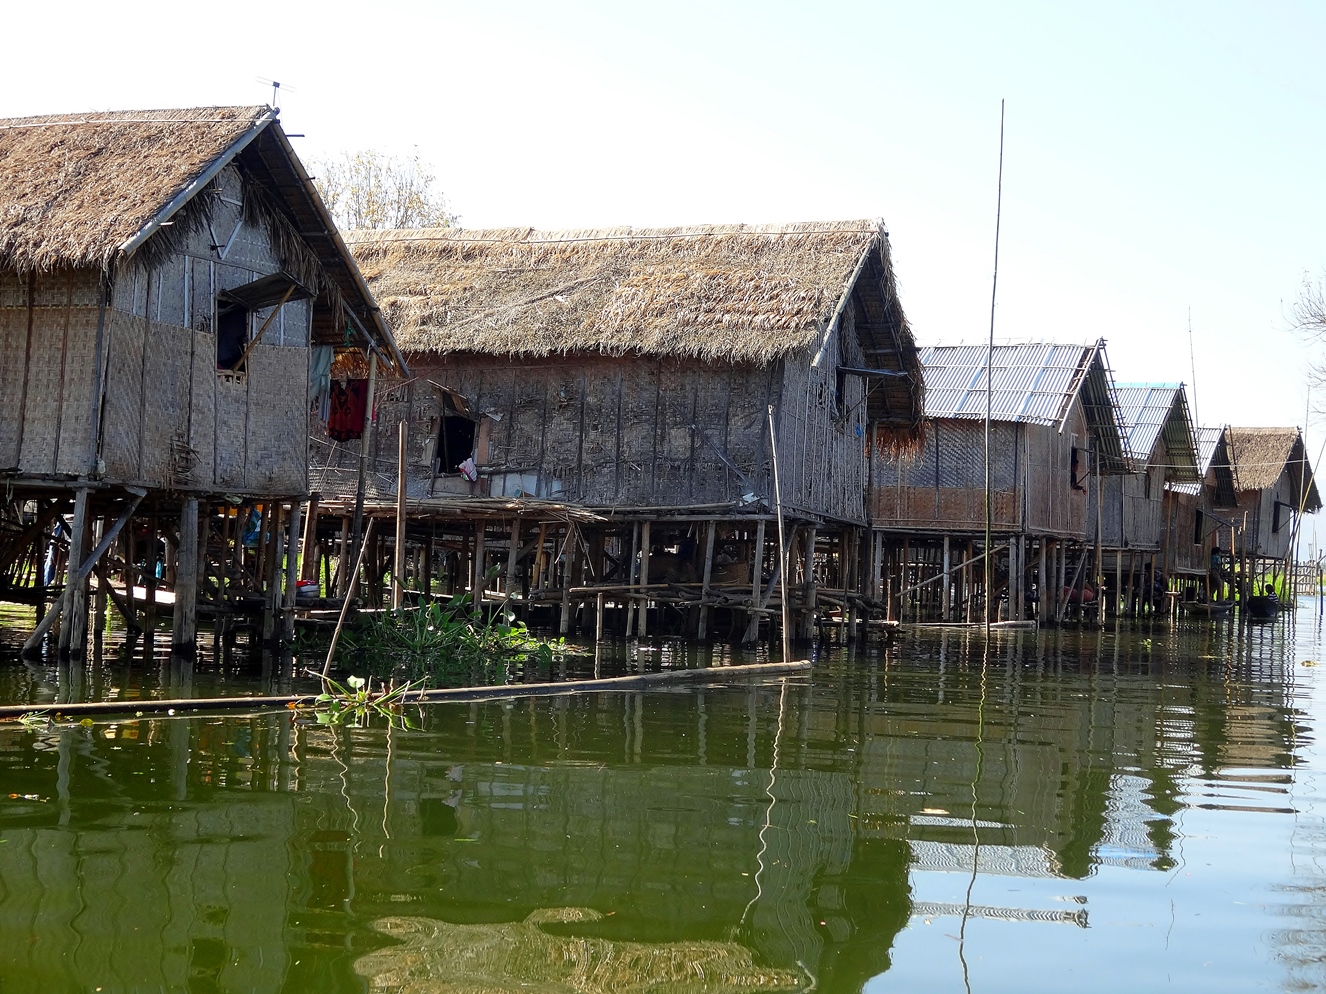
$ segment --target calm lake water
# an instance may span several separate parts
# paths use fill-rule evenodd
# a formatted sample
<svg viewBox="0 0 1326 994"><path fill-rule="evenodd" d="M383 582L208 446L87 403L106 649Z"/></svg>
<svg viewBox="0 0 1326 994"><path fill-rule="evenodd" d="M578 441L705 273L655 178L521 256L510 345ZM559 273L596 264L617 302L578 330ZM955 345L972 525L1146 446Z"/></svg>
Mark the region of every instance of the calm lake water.
<svg viewBox="0 0 1326 994"><path fill-rule="evenodd" d="M0 724L0 994L102 991L646 992L681 991L1296 991L1326 987L1326 762L1315 731L1326 716L1319 620L1305 605L1296 624L1005 633L990 641L963 631L909 632L894 648L825 649L809 678L648 694L609 693L425 707L418 731L301 725L288 714L123 720L40 730ZM160 694L172 678L168 668L113 657L83 674L22 663L0 655L0 698ZM248 671L202 664L189 678L194 693L242 693L258 687Z"/></svg>

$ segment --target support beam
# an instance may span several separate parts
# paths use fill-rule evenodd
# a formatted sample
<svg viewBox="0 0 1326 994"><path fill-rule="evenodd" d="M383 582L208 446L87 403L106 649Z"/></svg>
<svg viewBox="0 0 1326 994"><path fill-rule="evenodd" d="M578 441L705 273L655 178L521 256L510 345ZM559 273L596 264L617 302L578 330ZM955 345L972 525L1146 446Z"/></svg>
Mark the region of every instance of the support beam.
<svg viewBox="0 0 1326 994"><path fill-rule="evenodd" d="M172 654L196 655L197 617L197 593L199 530L199 500L191 497L184 500L179 521L179 541L176 553L176 576L172 622Z"/></svg>
<svg viewBox="0 0 1326 994"><path fill-rule="evenodd" d="M392 583L391 604L393 610L400 610L403 604L405 586L406 558L406 502L407 492L406 467L408 436L407 420L402 420L399 425L395 539L394 558L392 570Z"/></svg>
<svg viewBox="0 0 1326 994"><path fill-rule="evenodd" d="M717 520L710 520L707 527L705 555L702 578L701 602L696 638L703 640L708 638L710 607L708 603L716 538Z"/></svg>

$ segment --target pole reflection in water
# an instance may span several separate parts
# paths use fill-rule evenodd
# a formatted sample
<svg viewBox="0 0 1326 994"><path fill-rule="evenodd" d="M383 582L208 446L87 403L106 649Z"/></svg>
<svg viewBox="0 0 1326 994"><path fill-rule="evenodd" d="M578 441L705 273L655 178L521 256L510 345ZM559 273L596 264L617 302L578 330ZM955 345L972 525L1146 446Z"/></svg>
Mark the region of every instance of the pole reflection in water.
<svg viewBox="0 0 1326 994"><path fill-rule="evenodd" d="M353 991L556 990L567 991L890 990L1117 990L1122 987L1309 988L1323 984L1326 828L1317 813L1323 760L1313 731L1323 711L1315 625L1029 633L915 632L894 649L832 650L808 677L747 686L449 704L419 710L420 730L310 725L283 714L0 727L0 985L5 992L92 989ZM132 697L159 669L108 652L88 675L6 661L0 688L8 697L53 700L78 685ZM204 660L164 672L164 687L246 691L244 677ZM603 665L625 649L603 642Z"/></svg>

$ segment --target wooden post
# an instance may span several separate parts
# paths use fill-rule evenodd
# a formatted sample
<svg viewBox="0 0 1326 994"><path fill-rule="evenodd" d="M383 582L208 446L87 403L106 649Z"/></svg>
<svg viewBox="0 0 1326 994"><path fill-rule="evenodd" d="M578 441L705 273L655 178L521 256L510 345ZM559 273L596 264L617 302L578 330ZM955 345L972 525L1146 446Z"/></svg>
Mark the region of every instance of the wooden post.
<svg viewBox="0 0 1326 994"><path fill-rule="evenodd" d="M93 630L94 640L103 638L106 622L107 598L106 583L98 577L98 583L93 605ZM104 534L105 526L105 517L98 517L94 527L94 545L99 544Z"/></svg>
<svg viewBox="0 0 1326 994"><path fill-rule="evenodd" d="M708 628L710 609L708 602L716 537L717 522L714 518L708 522L706 541L706 548L703 569L701 600L696 638L703 640L708 637Z"/></svg>
<svg viewBox="0 0 1326 994"><path fill-rule="evenodd" d="M399 425L397 481L395 542L392 572L392 586L391 603L393 611L402 608L406 576L406 498L407 492L406 469L408 434L408 423L403 419Z"/></svg>
<svg viewBox="0 0 1326 994"><path fill-rule="evenodd" d="M817 537L817 527L812 524L807 527L803 549L804 591L805 600L802 623L802 637L808 640L815 638L815 620L817 609L817 584L815 574L815 552Z"/></svg>
<svg viewBox="0 0 1326 994"><path fill-rule="evenodd" d="M86 598L87 588L86 578L78 579L78 573L86 551L87 517L87 506L89 498L89 488L81 487L76 492L75 504L66 572L64 623L61 627L59 647L61 654L68 652L81 657L86 652L87 618Z"/></svg>
<svg viewBox="0 0 1326 994"><path fill-rule="evenodd" d="M520 551L521 531L521 518L517 516L512 520L510 542L507 566L504 596L508 599L512 597L516 587L516 578Z"/></svg>
<svg viewBox="0 0 1326 994"><path fill-rule="evenodd" d="M564 635L569 634L571 610L571 589L574 584L574 568L579 545L576 524L572 522L568 524L563 555L564 564L562 577L561 604L559 623L559 634Z"/></svg>
<svg viewBox="0 0 1326 994"><path fill-rule="evenodd" d="M475 529L471 588L474 608L481 607L487 581L485 563L486 519L480 519L476 522Z"/></svg>
<svg viewBox="0 0 1326 994"><path fill-rule="evenodd" d="M297 602L301 532L302 501L294 500L291 506L291 515L289 529L289 546L285 559L285 582L283 623L282 627L283 637L287 642L294 638L295 609Z"/></svg>
<svg viewBox="0 0 1326 994"><path fill-rule="evenodd" d="M1010 602L1014 607L1014 620L1025 620L1026 558L1026 538L1024 533L1018 533L1016 544L1017 571L1015 577L1010 576L1010 583L1017 584L1010 592Z"/></svg>
<svg viewBox="0 0 1326 994"><path fill-rule="evenodd" d="M434 568L433 559L433 539L432 534L424 544L422 550L423 598L426 603L431 603L433 599L433 572Z"/></svg>
<svg viewBox="0 0 1326 994"><path fill-rule="evenodd" d="M757 524L756 538L752 547L752 578L751 607L757 609L761 606L762 572L766 531L766 522L762 517ZM757 610L749 613L749 619L744 641L754 645L759 639L759 629L762 616Z"/></svg>
<svg viewBox="0 0 1326 994"><path fill-rule="evenodd" d="M353 543L358 543L362 532L368 462L372 441L373 416L377 371L377 356L374 351L369 357L369 372L364 420L360 440L358 471L352 530Z"/></svg>
<svg viewBox="0 0 1326 994"><path fill-rule="evenodd" d="M902 558L899 583L900 598L899 613L900 621L906 622L909 616L908 603L910 596L909 588L910 572L910 549L909 538L905 536L902 545Z"/></svg>
<svg viewBox="0 0 1326 994"><path fill-rule="evenodd" d="M951 616L951 545L950 536L945 535L943 539L942 563L943 585L941 604L941 610L942 620L949 621Z"/></svg>
<svg viewBox="0 0 1326 994"><path fill-rule="evenodd" d="M629 594L626 603L626 618L624 636L629 639L632 635L637 615L636 610L636 602L634 598L639 571L640 522L634 522L632 529L632 543L628 574Z"/></svg>
<svg viewBox="0 0 1326 994"><path fill-rule="evenodd" d="M349 515L343 515L339 539L340 546L336 577L337 581L335 595L340 596L347 596L352 587L350 582L349 569L350 531L351 519Z"/></svg>
<svg viewBox="0 0 1326 994"><path fill-rule="evenodd" d="M599 592L596 596L596 614L595 637L596 641L602 640L604 632L604 610L605 596L603 592Z"/></svg>
<svg viewBox="0 0 1326 994"><path fill-rule="evenodd" d="M197 561L199 518L199 503L197 498L189 497L183 502L179 522L179 541L176 552L176 576L172 625L172 652L187 655L196 654L197 616L197 585L198 565Z"/></svg>
<svg viewBox="0 0 1326 994"><path fill-rule="evenodd" d="M1113 596L1116 617L1121 616L1123 612L1121 598L1123 587L1123 552L1119 549L1115 549L1116 560L1115 567L1115 582Z"/></svg>
<svg viewBox="0 0 1326 994"><path fill-rule="evenodd" d="M308 504L301 543L302 554L299 580L318 580L318 567L319 557L316 551L318 547L318 514L321 495L313 494Z"/></svg>
<svg viewBox="0 0 1326 994"><path fill-rule="evenodd" d="M651 530L651 523L648 519L641 524L641 549L640 586L648 587L649 581L649 573L651 542L650 534ZM638 634L640 638L647 637L648 609L648 592L646 589L638 602Z"/></svg>

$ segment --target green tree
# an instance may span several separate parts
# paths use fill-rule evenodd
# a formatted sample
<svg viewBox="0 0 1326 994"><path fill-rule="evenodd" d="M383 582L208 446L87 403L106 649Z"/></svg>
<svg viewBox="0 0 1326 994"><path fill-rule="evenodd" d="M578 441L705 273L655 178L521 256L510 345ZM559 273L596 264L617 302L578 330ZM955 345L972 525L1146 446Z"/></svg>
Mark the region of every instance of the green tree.
<svg viewBox="0 0 1326 994"><path fill-rule="evenodd" d="M453 226L458 220L441 192L433 189L435 177L421 162L417 154L407 158L394 157L372 150L345 152L335 157L317 162L315 184L338 226L344 230L361 229L442 228Z"/></svg>

